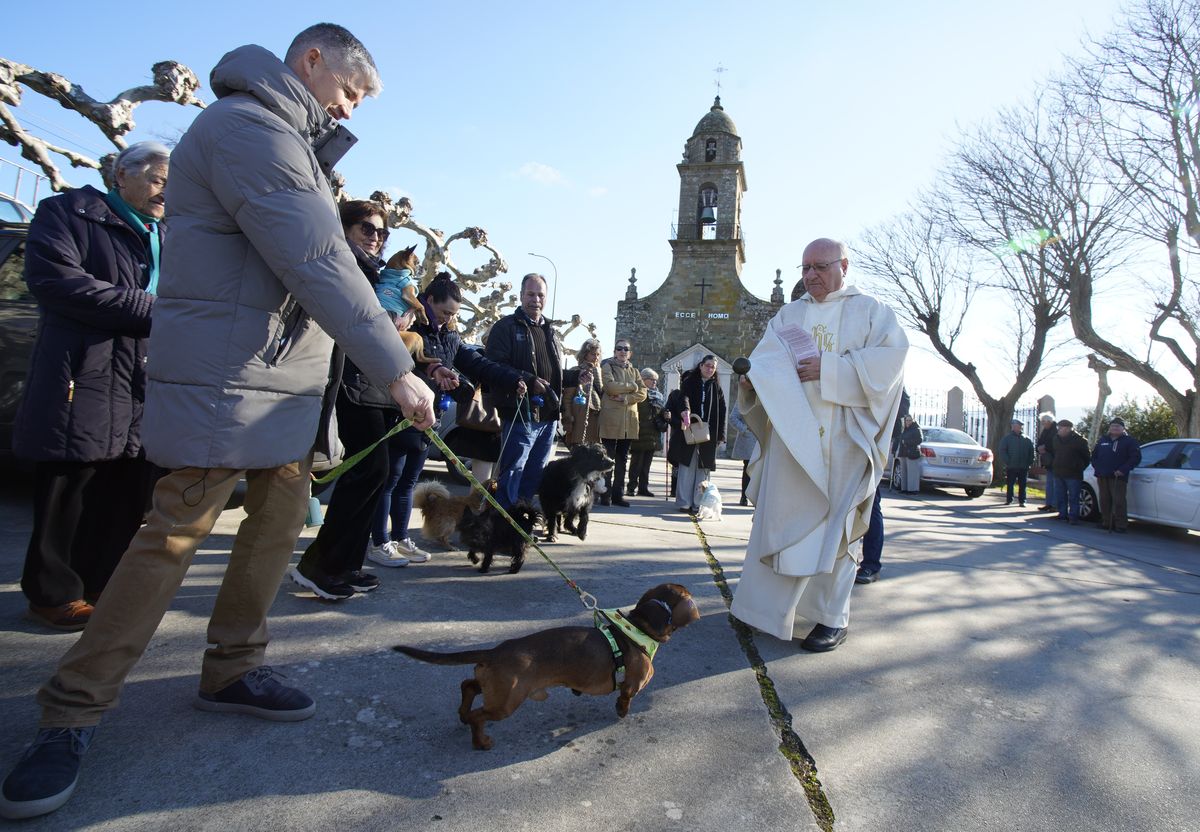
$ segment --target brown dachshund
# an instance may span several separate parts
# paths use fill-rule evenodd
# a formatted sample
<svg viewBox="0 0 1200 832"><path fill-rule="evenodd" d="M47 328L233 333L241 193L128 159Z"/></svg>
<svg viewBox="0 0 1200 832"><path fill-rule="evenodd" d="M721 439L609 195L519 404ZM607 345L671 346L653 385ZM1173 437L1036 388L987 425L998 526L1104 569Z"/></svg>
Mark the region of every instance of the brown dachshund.
<svg viewBox="0 0 1200 832"><path fill-rule="evenodd" d="M512 714L528 697L540 702L547 698L547 687L567 686L576 694L606 695L614 691L614 655L604 634L595 627L559 627L503 642L493 648L449 653L432 652L402 645L393 649L425 662L447 665L476 664L474 676L461 682L460 721L471 726L474 748L484 750L492 748L493 740L484 733L485 722L502 720ZM626 618L655 641L664 644L672 633L701 617L688 589L678 584L662 584L646 592ZM627 716L632 698L648 684L654 673L650 657L615 626L611 630L623 654L625 675L615 707L619 718ZM483 693L483 707L473 708L476 696Z"/></svg>

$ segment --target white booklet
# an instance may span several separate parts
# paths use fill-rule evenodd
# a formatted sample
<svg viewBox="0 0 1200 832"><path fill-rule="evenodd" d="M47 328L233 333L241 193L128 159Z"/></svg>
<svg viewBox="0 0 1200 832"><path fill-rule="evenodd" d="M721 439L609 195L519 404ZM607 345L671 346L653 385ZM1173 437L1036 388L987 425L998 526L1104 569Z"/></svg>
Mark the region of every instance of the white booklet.
<svg viewBox="0 0 1200 832"><path fill-rule="evenodd" d="M820 354L815 341L809 332L799 325L788 325L780 327L779 334L791 353L794 364L798 367L801 361L819 356Z"/></svg>

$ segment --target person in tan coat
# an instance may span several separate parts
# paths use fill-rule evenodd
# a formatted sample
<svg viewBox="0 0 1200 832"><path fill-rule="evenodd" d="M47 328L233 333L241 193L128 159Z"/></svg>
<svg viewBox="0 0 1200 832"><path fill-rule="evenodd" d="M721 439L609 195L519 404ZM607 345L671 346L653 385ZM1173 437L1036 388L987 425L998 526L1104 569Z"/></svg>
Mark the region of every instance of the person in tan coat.
<svg viewBox="0 0 1200 832"><path fill-rule="evenodd" d="M647 398L647 391L639 371L632 362L632 349L628 339L619 339L616 344L613 357L602 362L603 393L600 416L600 437L609 455L615 461L615 470L606 476L607 491L601 498L601 505L629 506L622 493L631 441L638 438L639 428L637 405ZM615 480L617 484L615 493L612 484Z"/></svg>
<svg viewBox="0 0 1200 832"><path fill-rule="evenodd" d="M565 445L569 448L579 444L592 444L600 442L600 422L602 379L600 366L601 358L601 347L598 339L586 339L577 352L578 366L564 375L563 405L561 419ZM590 371L591 379L581 384L579 378L587 375L582 371Z"/></svg>

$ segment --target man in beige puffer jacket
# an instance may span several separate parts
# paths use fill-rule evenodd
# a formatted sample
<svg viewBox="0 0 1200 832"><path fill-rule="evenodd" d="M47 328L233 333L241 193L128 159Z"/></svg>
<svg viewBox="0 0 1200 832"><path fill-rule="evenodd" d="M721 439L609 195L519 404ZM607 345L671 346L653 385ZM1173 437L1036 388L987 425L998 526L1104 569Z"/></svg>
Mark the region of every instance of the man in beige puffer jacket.
<svg viewBox="0 0 1200 832"><path fill-rule="evenodd" d="M647 398L647 391L639 371L632 362L632 348L628 339L618 339L614 348L614 356L602 362L603 393L600 416L600 437L609 455L615 462L615 469L606 476L607 492L599 499L602 505L630 506L623 493L630 443L640 435L637 405Z"/></svg>

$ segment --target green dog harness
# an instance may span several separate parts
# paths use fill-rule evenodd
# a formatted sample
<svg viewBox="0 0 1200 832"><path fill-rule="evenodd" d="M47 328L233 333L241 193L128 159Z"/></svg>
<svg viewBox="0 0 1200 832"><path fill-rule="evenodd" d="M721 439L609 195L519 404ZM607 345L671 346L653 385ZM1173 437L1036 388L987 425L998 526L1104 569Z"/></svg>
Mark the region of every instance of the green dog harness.
<svg viewBox="0 0 1200 832"><path fill-rule="evenodd" d="M597 627L608 641L614 657L613 685L615 691L624 680L625 668L624 655L610 628L615 626L652 660L660 644L629 621L619 609L597 609Z"/></svg>

